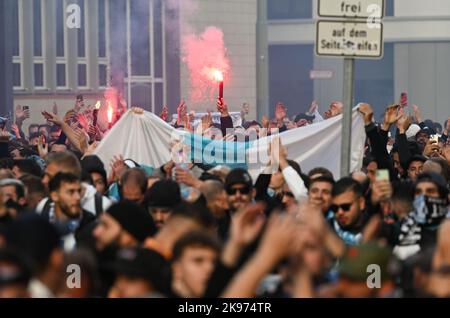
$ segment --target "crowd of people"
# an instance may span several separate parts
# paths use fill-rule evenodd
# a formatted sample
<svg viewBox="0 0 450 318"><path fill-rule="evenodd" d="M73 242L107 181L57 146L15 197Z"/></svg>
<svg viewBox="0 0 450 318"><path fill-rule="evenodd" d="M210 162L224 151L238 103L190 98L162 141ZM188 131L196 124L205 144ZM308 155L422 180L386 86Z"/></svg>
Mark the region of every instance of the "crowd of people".
<svg viewBox="0 0 450 318"><path fill-rule="evenodd" d="M450 145L449 141L450 117L443 125L421 118L420 107L397 104L387 107L381 120L377 123L372 106L364 103L358 105L358 110L364 121L367 138L362 169L337 179L326 167L317 167L309 171L302 170L302 163L291 160L278 135L272 135L269 166L279 167L275 173L263 171L254 181L247 170L241 168L215 167L194 163L180 165L171 160L160 167L150 167L117 153L111 162L104 162L92 153L109 129L97 124L93 108L85 105L83 99L78 97L75 106L61 118L56 104L51 112L42 112L44 124L30 124L26 135L21 127L30 116L30 109L16 106L14 123L9 130L4 120L0 132L0 297L74 298L95 297L125 298L140 297L212 298L217 297L450 297ZM179 104L173 126L214 139L233 140L237 134L265 136L275 127L279 133L332 118L342 113L343 103L333 101L322 117L315 101L309 110L290 119L283 103L277 103L274 119L248 120L249 104L242 105L240 126L233 124L225 100L216 102L221 122L214 122L210 113L196 122L184 103ZM169 122L169 111L165 106L159 117Z"/></svg>

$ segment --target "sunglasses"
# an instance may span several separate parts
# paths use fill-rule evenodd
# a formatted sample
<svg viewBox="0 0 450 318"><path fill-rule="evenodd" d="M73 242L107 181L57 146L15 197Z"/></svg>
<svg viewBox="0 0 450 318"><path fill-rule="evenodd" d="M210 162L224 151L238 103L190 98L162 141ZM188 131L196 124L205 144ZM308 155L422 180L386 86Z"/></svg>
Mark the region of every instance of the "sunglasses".
<svg viewBox="0 0 450 318"><path fill-rule="evenodd" d="M245 195L250 193L251 189L250 187L245 187L241 188L231 188L227 189L227 194L230 195L235 195L238 191L241 194Z"/></svg>
<svg viewBox="0 0 450 318"><path fill-rule="evenodd" d="M341 208L344 212L348 212L353 204L354 203L346 203L339 205L334 205L336 204L331 205L330 208L333 212L333 213L337 213Z"/></svg>
<svg viewBox="0 0 450 318"><path fill-rule="evenodd" d="M282 191L282 196L286 196L291 198L295 198L294 194L293 193L288 191L284 191L283 193Z"/></svg>

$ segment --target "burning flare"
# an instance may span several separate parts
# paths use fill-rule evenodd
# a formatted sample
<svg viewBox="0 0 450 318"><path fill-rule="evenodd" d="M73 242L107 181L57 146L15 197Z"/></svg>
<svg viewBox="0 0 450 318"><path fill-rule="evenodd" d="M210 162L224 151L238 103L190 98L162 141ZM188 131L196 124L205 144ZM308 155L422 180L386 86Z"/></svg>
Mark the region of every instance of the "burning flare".
<svg viewBox="0 0 450 318"><path fill-rule="evenodd" d="M211 74L213 80L219 83L219 98L223 98L224 86L224 77L223 72L218 69L212 69Z"/></svg>
<svg viewBox="0 0 450 318"><path fill-rule="evenodd" d="M95 109L98 110L99 110L101 106L101 102L99 101L97 101L95 105Z"/></svg>
<svg viewBox="0 0 450 318"><path fill-rule="evenodd" d="M224 77L222 72L221 71L217 69L213 69L212 72L212 76L215 81L222 82L224 81Z"/></svg>
<svg viewBox="0 0 450 318"><path fill-rule="evenodd" d="M108 101L108 106L107 113L108 123L112 124L113 113L113 109L111 105L111 103L112 102Z"/></svg>

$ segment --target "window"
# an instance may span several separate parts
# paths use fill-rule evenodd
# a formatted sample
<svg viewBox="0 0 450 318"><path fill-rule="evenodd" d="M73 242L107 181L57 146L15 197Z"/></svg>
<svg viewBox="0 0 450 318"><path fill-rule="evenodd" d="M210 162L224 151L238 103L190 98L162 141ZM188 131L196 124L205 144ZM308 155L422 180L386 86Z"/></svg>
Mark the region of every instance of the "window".
<svg viewBox="0 0 450 318"><path fill-rule="evenodd" d="M394 10L394 0L386 0L385 3L385 16L393 16L395 15Z"/></svg>
<svg viewBox="0 0 450 318"><path fill-rule="evenodd" d="M104 87L110 80L113 84L123 77L127 96L130 88L129 105L138 105L149 110L155 109L166 102L165 89L165 69L166 57L164 47L166 42L165 31L165 19L166 9L164 0L139 0L105 1L99 0L99 15L104 10L110 14L105 16L106 22L106 33L112 35L109 45L107 36L104 44L99 38L99 55L106 53L107 58L99 58L99 85ZM102 34L103 19L99 17L99 34ZM115 37L128 40L117 44ZM132 67L128 72L128 61ZM128 43L131 51L126 50ZM109 18L113 22L108 26ZM174 69L179 65L173 65ZM176 20L172 17L171 22ZM127 34L131 35L127 39ZM106 66L110 65L111 69Z"/></svg>
<svg viewBox="0 0 450 318"><path fill-rule="evenodd" d="M137 106L148 109L148 106L151 105L152 98L151 93L151 84L149 83L138 83L136 84L132 84L131 91L131 105L133 106Z"/></svg>
<svg viewBox="0 0 450 318"><path fill-rule="evenodd" d="M355 103L362 102L366 102L373 105L376 115L376 119L378 120L385 107L395 102L394 91L394 45L391 43L386 43L384 47L384 57L380 60L371 60L357 59L355 62Z"/></svg>
<svg viewBox="0 0 450 318"><path fill-rule="evenodd" d="M33 3L33 26L34 52L34 56L39 57L43 56L42 49L42 29L41 8L41 0L34 0Z"/></svg>
<svg viewBox="0 0 450 318"><path fill-rule="evenodd" d="M85 64L78 64L78 86L81 87L87 87L87 65Z"/></svg>
<svg viewBox="0 0 450 318"><path fill-rule="evenodd" d="M163 33L162 26L163 28L162 21L162 0L155 0L154 3L154 58L154 77L161 78L163 77Z"/></svg>
<svg viewBox="0 0 450 318"><path fill-rule="evenodd" d="M34 85L37 87L43 87L44 85L44 79L43 68L43 64L39 63L38 64L34 64L34 77L35 75L34 81Z"/></svg>
<svg viewBox="0 0 450 318"><path fill-rule="evenodd" d="M163 90L163 84L161 83L156 83L155 86L155 108L157 109L161 109L162 111L161 107L164 105Z"/></svg>
<svg viewBox="0 0 450 318"><path fill-rule="evenodd" d="M57 86L60 87L65 88L66 86L66 65L64 64L57 64Z"/></svg>
<svg viewBox="0 0 450 318"><path fill-rule="evenodd" d="M108 24L110 20L109 19L109 0L98 0L98 41L99 71L99 86L102 88L108 86L108 74L109 54L108 45L109 41L108 36L110 28Z"/></svg>
<svg viewBox="0 0 450 318"><path fill-rule="evenodd" d="M23 5L22 1L11 1L11 8L12 22L11 31L13 35L12 38L13 68L13 85L15 89L22 89L22 78L23 80L22 71L23 56L22 39L22 29L21 27L23 18L22 20Z"/></svg>
<svg viewBox="0 0 450 318"><path fill-rule="evenodd" d="M136 75L141 76L146 76L150 75L150 42L149 29L150 25L149 8L150 1L146 0L130 0L131 22L130 21L131 34L131 72L134 77Z"/></svg>
<svg viewBox="0 0 450 318"><path fill-rule="evenodd" d="M33 52L34 74L34 87L41 89L45 87L45 69L44 65L45 47L43 40L43 26L45 21L43 14L43 8L44 2L41 0L32 0L33 8Z"/></svg>
<svg viewBox="0 0 450 318"><path fill-rule="evenodd" d="M150 9L148 0L134 0L130 2L131 20L131 75L150 75L150 37L149 35L150 19L149 15Z"/></svg>
<svg viewBox="0 0 450 318"><path fill-rule="evenodd" d="M99 57L106 57L106 13L105 0L99 0L98 5L98 36L99 44L98 42L99 53Z"/></svg>
<svg viewBox="0 0 450 318"><path fill-rule="evenodd" d="M165 95L165 102L171 111L176 112L175 108L178 104L181 98L180 93L180 63L179 54L181 41L180 40L180 23L172 23L180 20L178 7L166 6L164 12L166 21L168 21L168 27L164 29L164 33L170 34L170 36L166 36L165 41L167 49L164 57L165 59L165 65L166 69L164 81L164 85L166 85L166 91L171 93ZM155 110L162 110L162 105L156 105Z"/></svg>
<svg viewBox="0 0 450 318"><path fill-rule="evenodd" d="M99 65L99 86L102 87L106 87L107 85L107 65Z"/></svg>
<svg viewBox="0 0 450 318"><path fill-rule="evenodd" d="M65 45L64 41L65 37L65 12L63 3L64 5L64 0L57 0L56 3L56 56L59 57L64 57L65 55Z"/></svg>
<svg viewBox="0 0 450 318"><path fill-rule="evenodd" d="M77 30L78 32L78 37L77 35L78 41L78 57L86 57L86 34L85 13L85 4L84 0L78 0L78 5L80 6L80 10L81 22L80 20L81 27Z"/></svg>
<svg viewBox="0 0 450 318"><path fill-rule="evenodd" d="M283 102L286 106L290 117L297 115L299 113L307 111L314 95L313 82L309 77L310 72L313 68L313 59L314 45L273 45L269 47L269 84L270 114L274 114L275 104L279 101Z"/></svg>
<svg viewBox="0 0 450 318"><path fill-rule="evenodd" d="M313 0L267 0L268 2L267 11L268 9L268 20L289 19L312 19L312 5Z"/></svg>
<svg viewBox="0 0 450 318"><path fill-rule="evenodd" d="M21 64L17 63L13 63L13 85L16 87L21 87Z"/></svg>
<svg viewBox="0 0 450 318"><path fill-rule="evenodd" d="M13 42L12 44L13 52L13 56L20 56L20 39L19 18L19 1L13 1L11 5L12 24L12 28L11 29L13 34L12 38Z"/></svg>
<svg viewBox="0 0 450 318"><path fill-rule="evenodd" d="M88 88L88 77L87 79L88 68L86 56L86 47L87 25L85 17L86 13L85 6L85 0L78 0L77 3L80 7L80 11L81 19L80 23L81 27L77 31L77 38L78 46L77 44L78 52L78 61L80 62L77 69L78 85L79 88Z"/></svg>

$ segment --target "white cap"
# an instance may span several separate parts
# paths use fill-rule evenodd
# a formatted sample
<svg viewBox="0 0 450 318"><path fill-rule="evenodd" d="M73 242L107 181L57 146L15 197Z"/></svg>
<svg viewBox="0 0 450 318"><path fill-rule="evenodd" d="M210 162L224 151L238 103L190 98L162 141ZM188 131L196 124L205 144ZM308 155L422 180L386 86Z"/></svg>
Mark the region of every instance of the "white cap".
<svg viewBox="0 0 450 318"><path fill-rule="evenodd" d="M407 139L417 136L415 135L421 130L420 126L416 124L412 124L406 132L406 135Z"/></svg>

